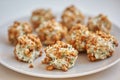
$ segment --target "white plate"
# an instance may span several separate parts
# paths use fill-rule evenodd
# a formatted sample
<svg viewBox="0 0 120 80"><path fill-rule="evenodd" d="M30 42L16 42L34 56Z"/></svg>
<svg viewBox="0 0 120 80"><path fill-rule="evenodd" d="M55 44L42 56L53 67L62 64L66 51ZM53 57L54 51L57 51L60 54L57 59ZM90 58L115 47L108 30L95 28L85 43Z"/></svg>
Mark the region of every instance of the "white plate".
<svg viewBox="0 0 120 80"><path fill-rule="evenodd" d="M35 60L34 64L34 68L29 68L29 65L26 63L21 62L17 61L14 57L13 51L14 47L13 46L9 44L7 33L8 27L10 25L14 23L11 21L1 26L0 27L1 27L0 32L0 63L9 68L15 71L25 74L38 77L55 78L63 78L74 77L87 75L95 73L106 69L112 66L118 62L119 60L120 62L120 56L119 51L120 53L120 46L117 47L112 57L111 57L107 59L95 62L90 62L87 58L85 54L80 54L74 67L70 69L66 72L65 72L58 70L49 71L45 70L45 67L46 65L41 64L41 61L44 57L44 55L41 57ZM112 26L112 32L111 30L112 35L114 35L120 43L119 34L120 28L119 28L115 25ZM29 17L24 17L16 20L20 21L28 21L29 19Z"/></svg>

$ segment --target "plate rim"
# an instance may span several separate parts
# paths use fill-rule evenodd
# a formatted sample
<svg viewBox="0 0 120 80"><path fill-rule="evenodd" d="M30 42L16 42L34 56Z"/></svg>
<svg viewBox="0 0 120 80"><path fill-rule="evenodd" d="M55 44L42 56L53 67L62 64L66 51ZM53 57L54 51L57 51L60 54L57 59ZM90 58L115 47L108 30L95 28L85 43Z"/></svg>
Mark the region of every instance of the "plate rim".
<svg viewBox="0 0 120 80"><path fill-rule="evenodd" d="M79 77L88 75L96 73L107 69L118 63L120 60L120 58L117 59L113 62L106 66L99 68L95 70L90 71L82 73L83 74L79 73L73 74L59 75L54 76L49 74L50 75L46 74L48 75L43 74L31 73L27 72L23 70L20 70L12 66L7 64L8 63L3 63L5 62L1 60L1 57L0 59L0 64L4 66L9 69L19 73L31 76L37 77L50 78L68 78ZM23 16L9 20L5 22L2 24L0 24L0 26L7 24L8 24L17 20L19 21L21 18L30 17L30 15L27 15ZM114 20L112 24L116 26L116 27L120 29L119 25L114 24ZM90 15L92 14L87 14ZM29 22L28 20L27 22Z"/></svg>
<svg viewBox="0 0 120 80"><path fill-rule="evenodd" d="M20 70L16 68L5 63L3 62L5 61L0 60L0 64L1 64L9 69L13 70L13 71L27 75L37 77L50 78L70 78L77 77L84 76L96 73L107 69L118 63L120 60L120 58L116 60L110 64L101 68L94 70L82 73L83 74L79 73L74 74L60 75L55 75L57 76L50 75L46 74L48 75L43 74L39 74L33 73L30 74L30 73L23 70Z"/></svg>

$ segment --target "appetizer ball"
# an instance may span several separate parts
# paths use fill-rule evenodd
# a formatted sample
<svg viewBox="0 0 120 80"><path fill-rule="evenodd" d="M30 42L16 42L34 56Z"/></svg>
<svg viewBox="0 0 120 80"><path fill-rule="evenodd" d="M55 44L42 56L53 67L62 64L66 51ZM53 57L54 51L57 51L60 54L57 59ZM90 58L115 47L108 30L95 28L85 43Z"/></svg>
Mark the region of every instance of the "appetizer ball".
<svg viewBox="0 0 120 80"><path fill-rule="evenodd" d="M101 14L93 18L91 18L89 19L87 25L89 30L94 32L98 31L102 31L106 33L110 33L111 27L111 23L109 19L107 18L108 17L102 14Z"/></svg>
<svg viewBox="0 0 120 80"><path fill-rule="evenodd" d="M30 24L26 22L19 22L15 21L13 25L9 27L11 28L8 29L8 37L10 42L14 45L18 44L17 43L17 38L22 35L32 33L32 28Z"/></svg>
<svg viewBox="0 0 120 80"><path fill-rule="evenodd" d="M104 39L109 42L113 44L112 46L114 46L112 47L118 46L118 42L115 38L115 37L110 34L104 33L106 32L97 31L96 34Z"/></svg>
<svg viewBox="0 0 120 80"><path fill-rule="evenodd" d="M114 51L116 46L117 48L118 44L114 38L112 38L114 37L108 34L107 36L107 33L105 37L103 34L102 38L100 35L93 34L92 33L89 37L89 38L86 43L86 48L88 57L90 61L94 61L98 60L105 59L108 57L112 56L112 55ZM100 34L102 33L101 31ZM97 33L99 34L99 32Z"/></svg>
<svg viewBox="0 0 120 80"><path fill-rule="evenodd" d="M76 8L76 7L72 5L68 7L64 10L64 11L61 18L62 18L62 24L66 26L68 29L69 31L71 28L72 27L78 23L79 23L83 24L84 22L84 16L81 12L81 11Z"/></svg>
<svg viewBox="0 0 120 80"><path fill-rule="evenodd" d="M55 18L53 15L53 14L50 9L40 9L33 11L31 18L31 21L34 27L35 28L36 28L42 23L45 21L48 21Z"/></svg>
<svg viewBox="0 0 120 80"><path fill-rule="evenodd" d="M14 52L15 56L17 59L18 60L29 63L33 63L33 62L37 57L41 56L42 52L41 54L41 50L42 46L40 40L36 35L32 34L26 34L28 35L23 35L19 37L18 38L18 42L16 46L15 47Z"/></svg>
<svg viewBox="0 0 120 80"><path fill-rule="evenodd" d="M66 71L70 68L74 66L77 58L78 57L78 53L77 50L76 50L72 47L73 46L60 41L57 41L57 43L53 45L46 48L45 50L46 56L42 63L47 64L49 65L46 67L48 71L49 70L57 69L61 70Z"/></svg>
<svg viewBox="0 0 120 80"><path fill-rule="evenodd" d="M69 32L66 38L66 41L70 44L76 49L80 52L84 52L86 49L85 50L86 40L87 40L90 33L89 34L88 28L83 25L79 24L78 24L74 26Z"/></svg>
<svg viewBox="0 0 120 80"><path fill-rule="evenodd" d="M50 20L50 21L42 23L36 30L36 31L38 34L42 43L45 45L51 45L55 43L57 41L62 40L65 36L67 32L67 31L66 27L63 26L59 23L53 20Z"/></svg>

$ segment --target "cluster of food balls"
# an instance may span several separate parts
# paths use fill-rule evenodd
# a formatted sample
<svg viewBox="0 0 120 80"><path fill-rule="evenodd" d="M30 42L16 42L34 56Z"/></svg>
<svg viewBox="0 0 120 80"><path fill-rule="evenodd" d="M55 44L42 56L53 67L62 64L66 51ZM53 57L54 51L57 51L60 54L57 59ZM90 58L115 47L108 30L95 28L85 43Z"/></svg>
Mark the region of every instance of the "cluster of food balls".
<svg viewBox="0 0 120 80"><path fill-rule="evenodd" d="M48 70L58 69L61 70L66 71L70 68L74 66L76 61L78 57L78 53L83 53L81 52L87 53L88 58L90 61L94 61L104 59L108 57L112 56L113 53L118 44L117 40L110 34L111 26L112 26L110 20L105 15L101 14L97 16L92 18L92 17L88 19L88 22L86 26L84 22L85 18L85 17L81 12L80 10L75 7L76 6L71 5L64 10L62 15L61 17L61 21L56 21L54 15L50 9L38 9L34 11L33 12L30 19L30 22L20 22L16 21L9 27L8 32L8 36L10 43L14 45L15 46L14 50L14 54L17 60L29 63L33 63L35 59L42 55L43 51L44 51L46 56L42 62L44 64L45 64L49 65L45 68ZM43 46L45 46L45 49L43 49Z"/></svg>

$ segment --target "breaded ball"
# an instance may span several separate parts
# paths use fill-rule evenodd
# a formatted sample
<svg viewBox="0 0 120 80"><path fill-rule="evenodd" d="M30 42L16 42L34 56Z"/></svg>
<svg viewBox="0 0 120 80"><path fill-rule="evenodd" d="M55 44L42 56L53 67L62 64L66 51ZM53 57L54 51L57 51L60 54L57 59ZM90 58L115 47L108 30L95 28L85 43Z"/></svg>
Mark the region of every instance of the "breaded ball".
<svg viewBox="0 0 120 80"><path fill-rule="evenodd" d="M42 23L45 21L48 21L55 18L51 10L49 9L36 9L38 10L33 11L31 18L31 23L33 24L34 28L36 28Z"/></svg>
<svg viewBox="0 0 120 80"><path fill-rule="evenodd" d="M66 27L63 26L59 23L54 20L50 20L50 21L42 23L36 30L36 32L37 32L39 37L40 37L41 42L45 45L51 45L55 43L57 41L62 40L65 36L67 32L67 31Z"/></svg>
<svg viewBox="0 0 120 80"><path fill-rule="evenodd" d="M41 54L41 50L42 46L40 40L36 35L32 34L26 34L28 35L23 35L19 37L18 38L18 42L16 46L15 47L14 52L15 56L17 59L18 60L29 63L33 63L33 62L37 57L41 56L42 52Z"/></svg>
<svg viewBox="0 0 120 80"><path fill-rule="evenodd" d="M57 41L57 43L51 46L45 48L46 57L45 58L42 63L47 64L49 65L46 67L48 71L49 70L57 69L61 70L66 71L70 68L74 66L77 58L78 57L78 53L77 50L76 50L72 47L73 46L60 41Z"/></svg>
<svg viewBox="0 0 120 80"><path fill-rule="evenodd" d="M109 34L108 34L101 32L97 32L97 36L96 34L91 34L89 37L89 38L86 43L86 48L88 57L90 61L94 61L98 60L105 59L108 57L112 56L113 53L115 49L115 47L119 46L118 45L117 40L112 36Z"/></svg>
<svg viewBox="0 0 120 80"><path fill-rule="evenodd" d="M32 28L30 24L26 22L19 22L15 21L13 25L12 24L8 30L8 37L10 42L14 45L18 44L17 43L17 38L22 35L32 33Z"/></svg>
<svg viewBox="0 0 120 80"><path fill-rule="evenodd" d="M86 43L86 39L87 40L90 33L89 34L88 28L83 25L79 24L76 24L69 32L66 38L66 41L70 44L76 49L80 52L82 52L86 51L85 47Z"/></svg>
<svg viewBox="0 0 120 80"><path fill-rule="evenodd" d="M108 16L106 16L102 14L101 14L97 16L89 19L87 25L89 30L94 32L98 31L102 31L106 33L110 33L111 27L112 25L110 21L107 17Z"/></svg>
<svg viewBox="0 0 120 80"><path fill-rule="evenodd" d="M110 34L104 33L106 32L98 31L97 30L96 34L104 39L105 39L105 41L111 42L113 45L114 43L113 47L118 46L118 42L116 38Z"/></svg>
<svg viewBox="0 0 120 80"><path fill-rule="evenodd" d="M75 6L71 5L72 6L67 7L64 11L61 18L62 18L62 19L61 23L67 27L69 31L73 26L74 28L74 24L75 26L78 22L79 23L83 24L84 22L84 16L79 9L78 10Z"/></svg>

